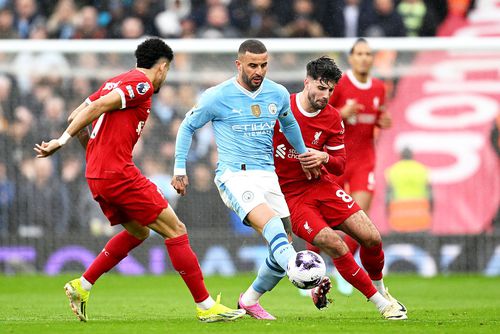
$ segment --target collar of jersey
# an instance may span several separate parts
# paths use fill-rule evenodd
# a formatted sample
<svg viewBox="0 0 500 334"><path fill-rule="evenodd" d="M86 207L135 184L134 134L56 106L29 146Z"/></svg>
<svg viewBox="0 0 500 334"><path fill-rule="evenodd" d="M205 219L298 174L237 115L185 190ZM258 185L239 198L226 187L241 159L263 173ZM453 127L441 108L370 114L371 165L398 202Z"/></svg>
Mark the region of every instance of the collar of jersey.
<svg viewBox="0 0 500 334"><path fill-rule="evenodd" d="M265 80L264 78L259 88L255 91L253 91L253 92L246 89L239 84L237 80L237 77L234 77L233 82L234 85L242 92L246 95L253 99L255 99L259 94L262 91Z"/></svg>
<svg viewBox="0 0 500 334"><path fill-rule="evenodd" d="M317 110L316 112L310 113L305 110L301 105L299 100L302 93L303 92L300 92L296 94L295 102L298 109L304 116L309 117L314 117L318 115L321 111L322 110Z"/></svg>
<svg viewBox="0 0 500 334"><path fill-rule="evenodd" d="M372 81L371 77L368 77L368 79L366 83L361 83L363 82L358 81L352 72L352 70L348 70L346 73L353 85L359 89L364 90L370 89L372 85Z"/></svg>

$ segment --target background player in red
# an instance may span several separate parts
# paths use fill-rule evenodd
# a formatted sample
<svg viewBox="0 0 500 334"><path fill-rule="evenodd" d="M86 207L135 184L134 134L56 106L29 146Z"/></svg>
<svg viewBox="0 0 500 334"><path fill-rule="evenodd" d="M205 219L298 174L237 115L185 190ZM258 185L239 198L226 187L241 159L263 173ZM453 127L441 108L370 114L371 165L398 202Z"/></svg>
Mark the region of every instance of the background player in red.
<svg viewBox="0 0 500 334"><path fill-rule="evenodd" d="M365 212L369 213L375 187L374 171L375 167L375 157L374 134L375 127L386 129L391 127L392 121L390 115L385 109L385 89L384 84L381 80L371 77L370 73L373 65L374 56L370 47L365 39L359 38L354 44L350 51L349 58L351 69L344 73L330 99L329 103L340 111L345 125L345 146L347 154L347 160L344 174L335 181L343 186ZM358 248L357 242L347 237L345 240L353 254Z"/></svg>
<svg viewBox="0 0 500 334"><path fill-rule="evenodd" d="M91 287L100 276L114 267L149 236L150 228L165 238L165 244L173 266L180 274L190 291L197 305L197 316L199 320L209 322L223 320L233 320L245 314L245 310L232 310L212 299L205 286L202 273L196 256L190 246L185 225L180 220L156 186L142 175L132 161L132 150L139 138L150 112L152 94L158 92L165 79L173 56L172 49L160 39L152 38L141 43L136 50L137 65L135 69L108 80L70 115L71 123L61 137L36 145L37 157L42 158L49 156L62 147L73 136L80 133L91 122L93 126L86 150L86 177L93 196L100 206L112 225L120 224L126 229L113 237L81 277L67 283L64 288L69 299L71 308L81 321L88 321L86 310Z"/></svg>
<svg viewBox="0 0 500 334"><path fill-rule="evenodd" d="M275 153L275 164L281 188L290 209L293 232L303 239L319 248L333 258L336 268L343 277L373 302L384 318L392 320L406 319L406 309L389 294L383 283L382 274L384 263L384 256L380 234L368 217L353 199L333 179L332 175L341 175L344 170L346 155L343 142L344 126L338 111L327 103L341 74L333 60L327 57L322 57L308 63L303 92L291 95L291 107L294 115L300 126L304 141L310 152L300 156L295 152L281 132L275 131L274 139ZM361 244L362 261L366 273L355 261L347 246L334 229L338 229L358 240ZM301 174L302 166L308 168L322 167L322 174L319 179L308 180ZM321 308L326 306L327 302L325 298L317 298L316 307Z"/></svg>

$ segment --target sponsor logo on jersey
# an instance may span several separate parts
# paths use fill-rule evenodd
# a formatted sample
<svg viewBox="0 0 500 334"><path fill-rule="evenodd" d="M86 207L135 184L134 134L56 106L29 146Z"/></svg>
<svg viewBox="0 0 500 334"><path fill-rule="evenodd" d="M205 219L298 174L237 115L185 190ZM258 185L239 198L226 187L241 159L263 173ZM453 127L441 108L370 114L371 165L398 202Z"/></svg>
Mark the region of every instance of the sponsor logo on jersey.
<svg viewBox="0 0 500 334"><path fill-rule="evenodd" d="M247 202L247 203L253 200L254 196L253 192L251 191L246 191L242 194L242 198L243 202Z"/></svg>
<svg viewBox="0 0 500 334"><path fill-rule="evenodd" d="M314 136L314 141L313 139L312 144L316 145L317 144L318 144L320 136L321 136L322 132L323 131L319 131L317 132L316 132Z"/></svg>
<svg viewBox="0 0 500 334"><path fill-rule="evenodd" d="M277 112L277 107L275 103L271 103L270 105L269 103L268 110L272 115L275 115Z"/></svg>
<svg viewBox="0 0 500 334"><path fill-rule="evenodd" d="M308 221L306 221L303 226L305 230L306 230L308 234L311 234L313 230L310 226L309 227Z"/></svg>
<svg viewBox="0 0 500 334"><path fill-rule="evenodd" d="M145 82L140 82L142 83L138 83L136 87L137 92L141 95L144 95L150 88L150 87L149 83Z"/></svg>
<svg viewBox="0 0 500 334"><path fill-rule="evenodd" d="M269 122L259 122L248 124L236 124L231 127L234 132L243 133L245 137L250 137L264 135L272 135L276 121Z"/></svg>
<svg viewBox="0 0 500 334"><path fill-rule="evenodd" d="M286 148L285 144L281 144L276 147L275 156L284 159L286 154Z"/></svg>
<svg viewBox="0 0 500 334"><path fill-rule="evenodd" d="M261 110L259 105L251 105L251 110L252 114L256 117L260 117L261 113Z"/></svg>
<svg viewBox="0 0 500 334"><path fill-rule="evenodd" d="M135 94L133 90L131 85L127 85L126 88L130 98L133 99L135 96Z"/></svg>
<svg viewBox="0 0 500 334"><path fill-rule="evenodd" d="M119 82L114 83L116 82L107 82L104 87L103 90L112 90L118 87L121 82L122 81L117 81Z"/></svg>

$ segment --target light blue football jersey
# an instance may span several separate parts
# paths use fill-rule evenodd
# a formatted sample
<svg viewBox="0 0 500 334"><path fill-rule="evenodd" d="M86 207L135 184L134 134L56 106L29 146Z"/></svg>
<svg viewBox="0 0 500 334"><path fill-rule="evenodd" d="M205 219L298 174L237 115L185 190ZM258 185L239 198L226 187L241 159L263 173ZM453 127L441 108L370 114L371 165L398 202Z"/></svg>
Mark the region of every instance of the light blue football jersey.
<svg viewBox="0 0 500 334"><path fill-rule="evenodd" d="M193 132L202 127L210 121L212 122L218 151L218 164L216 173L222 172L228 168L233 171L241 170L243 164L245 169L274 171L273 150L273 135L276 122L280 121L284 133L299 153L304 153L306 149L301 136L299 127L290 109L290 96L285 87L265 78L258 90L254 91L248 91L240 85L234 77L216 86L209 88L203 93L198 102L187 114L180 127L177 135L175 159L175 175L185 175L187 154L191 144Z"/></svg>

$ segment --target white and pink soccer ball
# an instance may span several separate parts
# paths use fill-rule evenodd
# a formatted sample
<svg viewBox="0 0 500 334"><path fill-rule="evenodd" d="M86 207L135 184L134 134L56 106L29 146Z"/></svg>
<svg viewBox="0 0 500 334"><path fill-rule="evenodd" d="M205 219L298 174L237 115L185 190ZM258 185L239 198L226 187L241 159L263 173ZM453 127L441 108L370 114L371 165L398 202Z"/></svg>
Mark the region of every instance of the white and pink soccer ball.
<svg viewBox="0 0 500 334"><path fill-rule="evenodd" d="M312 251L305 250L297 252L296 256L291 258L288 264L287 273L289 280L297 287L301 289L309 289L317 287L326 273L326 266L324 261L320 255Z"/></svg>

